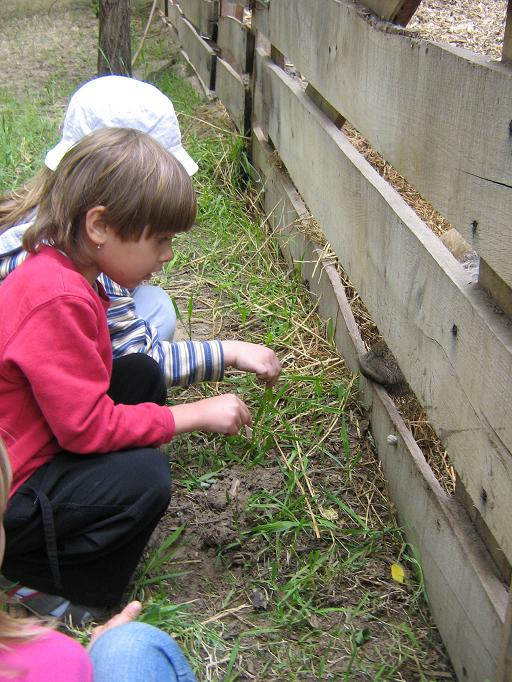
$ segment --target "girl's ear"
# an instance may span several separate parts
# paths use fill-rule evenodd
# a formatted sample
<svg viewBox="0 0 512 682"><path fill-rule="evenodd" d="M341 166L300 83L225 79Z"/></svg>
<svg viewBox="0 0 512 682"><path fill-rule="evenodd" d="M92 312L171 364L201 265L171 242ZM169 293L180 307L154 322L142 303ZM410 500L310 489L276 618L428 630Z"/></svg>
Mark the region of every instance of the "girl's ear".
<svg viewBox="0 0 512 682"><path fill-rule="evenodd" d="M100 247L104 245L107 239L107 234L109 230L109 226L106 220L106 208L103 206L95 206L87 211L85 218L85 231L88 238L94 247Z"/></svg>

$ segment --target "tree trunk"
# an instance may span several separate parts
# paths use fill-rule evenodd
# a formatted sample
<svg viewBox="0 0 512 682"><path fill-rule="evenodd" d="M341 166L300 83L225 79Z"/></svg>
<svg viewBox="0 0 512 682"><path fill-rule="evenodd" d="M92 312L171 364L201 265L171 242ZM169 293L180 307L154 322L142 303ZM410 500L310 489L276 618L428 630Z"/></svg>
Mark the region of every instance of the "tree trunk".
<svg viewBox="0 0 512 682"><path fill-rule="evenodd" d="M131 0L100 0L99 7L99 37L98 60L98 75L117 74L131 76L131 45L130 32Z"/></svg>

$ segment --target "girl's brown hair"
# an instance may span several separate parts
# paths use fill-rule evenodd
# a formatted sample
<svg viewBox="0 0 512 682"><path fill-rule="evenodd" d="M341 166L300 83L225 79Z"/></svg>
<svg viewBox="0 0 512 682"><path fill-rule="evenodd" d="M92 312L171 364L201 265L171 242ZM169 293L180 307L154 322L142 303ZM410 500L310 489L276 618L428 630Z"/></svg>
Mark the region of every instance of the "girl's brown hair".
<svg viewBox="0 0 512 682"><path fill-rule="evenodd" d="M34 178L21 187L12 191L0 198L0 233L17 224L29 219L28 217L37 207L42 199L45 185L52 173L48 168L44 167Z"/></svg>
<svg viewBox="0 0 512 682"><path fill-rule="evenodd" d="M150 135L134 129L106 128L94 132L83 138L67 152L56 169L46 180L38 208L35 222L24 234L23 247L31 253L44 241L61 250L77 263L87 264L87 251L83 223L87 211L96 206L106 207L105 220L116 230L119 237L125 241L138 240L147 226L149 235L175 233L188 230L193 224L196 214L196 197L192 182L182 165Z"/></svg>

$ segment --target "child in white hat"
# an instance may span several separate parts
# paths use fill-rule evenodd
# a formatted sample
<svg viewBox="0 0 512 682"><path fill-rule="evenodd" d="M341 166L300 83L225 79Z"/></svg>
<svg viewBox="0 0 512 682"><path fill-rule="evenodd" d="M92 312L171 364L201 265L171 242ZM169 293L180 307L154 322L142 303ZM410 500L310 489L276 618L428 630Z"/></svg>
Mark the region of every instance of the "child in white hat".
<svg viewBox="0 0 512 682"><path fill-rule="evenodd" d="M61 141L46 153L45 167L32 182L0 200L0 282L28 257L22 246L23 233L33 223L46 178L57 167L64 154L83 137L93 131L107 127L122 127L133 128L149 134L177 158L191 177L199 167L182 146L180 129L172 102L153 85L124 76L112 75L94 79L81 86L70 100L63 124ZM98 277L112 303L107 314L114 358L142 352L157 361L168 385L186 385L203 381L217 381L222 379L225 365L248 369L239 358L243 343L236 341L192 341L172 342L176 323L176 315L173 303L167 292L155 286L143 284L129 291L103 274Z"/></svg>

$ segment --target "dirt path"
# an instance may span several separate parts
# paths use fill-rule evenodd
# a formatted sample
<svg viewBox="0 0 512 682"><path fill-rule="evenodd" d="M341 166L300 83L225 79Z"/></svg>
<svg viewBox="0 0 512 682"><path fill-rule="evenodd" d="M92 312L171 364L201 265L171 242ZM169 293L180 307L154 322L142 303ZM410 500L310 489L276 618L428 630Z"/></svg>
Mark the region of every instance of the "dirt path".
<svg viewBox="0 0 512 682"><path fill-rule="evenodd" d="M30 4L23 0L2 0L0 11L1 23L0 58L0 87L19 96L26 92L33 93L49 88L58 89L60 80L80 82L95 75L96 66L97 22L90 0L31 0Z"/></svg>

